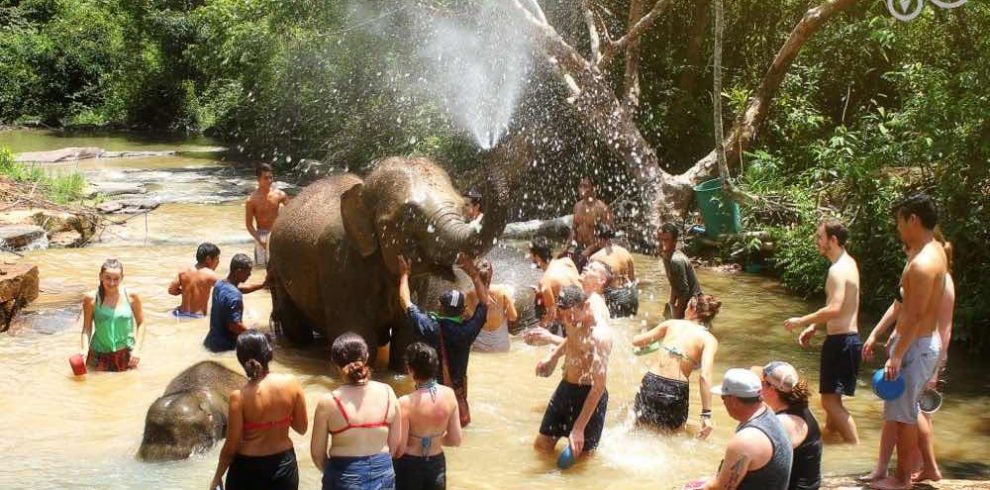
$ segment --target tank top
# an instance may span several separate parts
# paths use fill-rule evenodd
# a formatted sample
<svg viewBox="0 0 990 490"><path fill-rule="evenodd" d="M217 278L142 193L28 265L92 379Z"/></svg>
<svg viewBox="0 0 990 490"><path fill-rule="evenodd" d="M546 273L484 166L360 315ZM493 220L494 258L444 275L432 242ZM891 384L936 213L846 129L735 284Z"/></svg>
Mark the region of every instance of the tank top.
<svg viewBox="0 0 990 490"><path fill-rule="evenodd" d="M102 299L97 292L93 315L93 330L90 345L91 350L98 353L112 353L126 348L131 349L135 346L134 329L134 320L129 298L127 291L122 289L119 297L114 307L109 307L103 304Z"/></svg>
<svg viewBox="0 0 990 490"><path fill-rule="evenodd" d="M739 425L737 432L750 427L758 430L768 437L772 446L772 454L770 460L762 468L748 473L740 483L738 490L786 490L788 486L793 454L790 440L785 430L771 410L767 409L760 415Z"/></svg>
<svg viewBox="0 0 990 490"><path fill-rule="evenodd" d="M807 425L808 431L805 438L793 451L793 462L789 482L789 490L817 490L821 483L821 474L820 470L822 453L822 444L820 428L809 408L802 408L790 407L777 413L792 415L802 418Z"/></svg>

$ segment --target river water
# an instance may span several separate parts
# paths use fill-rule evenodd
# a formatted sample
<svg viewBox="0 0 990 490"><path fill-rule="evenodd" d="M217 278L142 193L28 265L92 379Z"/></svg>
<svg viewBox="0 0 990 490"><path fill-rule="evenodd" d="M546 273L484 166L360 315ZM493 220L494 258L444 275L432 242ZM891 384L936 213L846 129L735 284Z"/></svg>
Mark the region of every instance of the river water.
<svg viewBox="0 0 990 490"><path fill-rule="evenodd" d="M0 337L0 405L5 411L0 425L0 451L6 462L0 469L0 488L206 488L213 473L219 448L177 463L149 464L135 460L147 408L174 375L194 362L211 358L239 371L234 354L213 355L200 346L208 327L206 320L177 321L166 313L178 303L165 289L178 270L194 262L195 244L209 239L222 248L220 273L226 275L229 258L236 252L251 253L250 238L244 229L242 199L254 184L249 168L206 159L166 157L157 158L93 161L71 164L93 180L143 182L150 196L165 202L156 211L112 228L98 244L86 248L33 251L25 259L40 266L42 294L8 334ZM532 370L549 348L527 346L515 339L510 353L472 355L469 371L473 422L466 430L463 447L447 450L449 488L555 488L590 489L679 488L686 481L714 472L734 426L716 397L714 403L716 430L708 442L633 429L631 403L650 359L634 357L628 343L634 334L656 323L668 290L657 259L636 255L637 276L641 277L641 310L638 318L615 321L616 342L609 368L610 401L605 432L597 456L565 472L556 469L552 458L538 456L530 447L557 379L536 378ZM704 290L725 302L713 330L721 343L716 362L716 383L728 367L745 367L778 359L789 360L817 387L818 346L803 352L781 325L784 319L817 306L790 296L772 279L744 274L728 275L699 271ZM148 331L140 369L120 374L91 373L83 379L73 378L66 359L78 349L80 294L96 286L99 266L108 257L118 257L125 266L124 287L142 297ZM990 416L985 409L990 398L985 364L953 351L945 405L936 416L939 461L952 468L975 467L981 472L990 450ZM858 394L847 403L857 422L863 443L857 447L829 445L825 450L824 471L832 475L867 471L875 458L882 404L867 387L868 372L880 365L876 362L864 368ZM206 142L147 142L116 136L67 138L37 131L0 132L0 142L22 152L74 146L98 146L112 150L176 148L179 144L210 144ZM272 370L296 374L305 386L310 414L319 396L335 386L325 347L303 350L278 348ZM511 246L498 255L495 279L522 286L532 279L522 251ZM265 327L271 307L267 290L245 296L246 323ZM309 436L293 436L300 462L302 488L318 488L320 476L308 457ZM400 394L412 389L408 380L379 370L377 377L392 384ZM691 387L691 420L696 420L701 405L694 378ZM257 269L251 280L260 280L265 272Z"/></svg>

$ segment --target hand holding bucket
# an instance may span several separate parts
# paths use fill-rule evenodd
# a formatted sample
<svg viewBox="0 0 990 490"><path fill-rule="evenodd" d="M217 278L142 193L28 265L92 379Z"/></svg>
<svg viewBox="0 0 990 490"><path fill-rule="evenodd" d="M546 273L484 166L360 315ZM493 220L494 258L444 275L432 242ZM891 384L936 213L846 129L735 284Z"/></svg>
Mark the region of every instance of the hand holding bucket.
<svg viewBox="0 0 990 490"><path fill-rule="evenodd" d="M85 358L82 354L75 354L69 358L69 363L73 372L74 376L82 376L87 374L87 370Z"/></svg>

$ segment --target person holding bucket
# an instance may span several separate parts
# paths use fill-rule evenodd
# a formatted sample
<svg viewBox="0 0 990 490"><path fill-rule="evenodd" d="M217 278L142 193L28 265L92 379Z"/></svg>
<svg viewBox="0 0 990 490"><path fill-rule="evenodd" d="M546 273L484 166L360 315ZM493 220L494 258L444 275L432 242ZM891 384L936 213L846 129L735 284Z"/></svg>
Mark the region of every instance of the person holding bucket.
<svg viewBox="0 0 990 490"><path fill-rule="evenodd" d="M83 299L83 322L80 343L80 353L71 360L74 372L78 375L86 373L85 366L79 366L81 359L85 358L88 365L98 371L123 371L137 367L140 361L140 352L144 342L143 315L141 301L137 294L129 293L121 285L124 274L123 266L118 259L107 259L100 268L98 290L85 295Z"/></svg>

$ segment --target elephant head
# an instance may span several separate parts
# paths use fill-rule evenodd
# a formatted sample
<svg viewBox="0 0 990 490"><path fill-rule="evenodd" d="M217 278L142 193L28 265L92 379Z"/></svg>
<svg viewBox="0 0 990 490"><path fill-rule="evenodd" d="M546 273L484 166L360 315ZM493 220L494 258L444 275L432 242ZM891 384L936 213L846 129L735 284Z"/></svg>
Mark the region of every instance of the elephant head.
<svg viewBox="0 0 990 490"><path fill-rule="evenodd" d="M487 164L488 175L483 193L484 216L480 228L467 223L463 214L464 200L452 184L446 172L435 163L425 158L392 157L380 162L362 183L355 185L341 196L341 213L346 234L362 256L367 257L380 248L386 267L393 273L398 273L397 255L406 255L425 265L449 269L460 251L475 257L482 255L490 249L505 226L507 215L506 205L508 194L506 182Z"/></svg>
<svg viewBox="0 0 990 490"><path fill-rule="evenodd" d="M168 461L188 458L192 453L206 451L217 441L225 437L226 427L226 407L216 395L205 389L199 389L170 394L159 398L149 408L146 418L144 435L138 454L139 458L146 461Z"/></svg>

